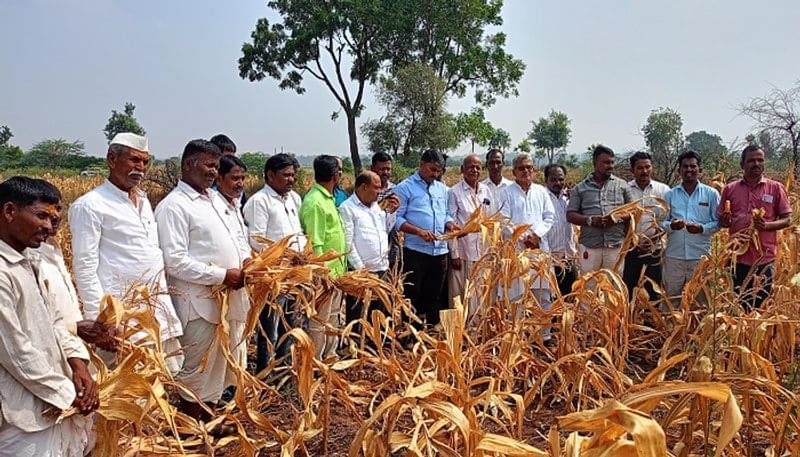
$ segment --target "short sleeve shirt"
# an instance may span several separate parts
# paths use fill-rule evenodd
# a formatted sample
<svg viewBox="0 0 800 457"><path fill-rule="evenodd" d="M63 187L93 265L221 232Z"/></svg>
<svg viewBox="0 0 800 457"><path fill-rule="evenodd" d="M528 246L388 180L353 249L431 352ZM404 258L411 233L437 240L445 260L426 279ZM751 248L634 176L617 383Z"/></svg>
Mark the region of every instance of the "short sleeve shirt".
<svg viewBox="0 0 800 457"><path fill-rule="evenodd" d="M588 216L599 216L608 214L616 208L634 200L627 182L613 175L600 186L591 174L581 182L571 191L567 212L572 211ZM606 228L583 226L580 232L579 243L589 248L616 247L620 246L626 235L627 225L621 223Z"/></svg>

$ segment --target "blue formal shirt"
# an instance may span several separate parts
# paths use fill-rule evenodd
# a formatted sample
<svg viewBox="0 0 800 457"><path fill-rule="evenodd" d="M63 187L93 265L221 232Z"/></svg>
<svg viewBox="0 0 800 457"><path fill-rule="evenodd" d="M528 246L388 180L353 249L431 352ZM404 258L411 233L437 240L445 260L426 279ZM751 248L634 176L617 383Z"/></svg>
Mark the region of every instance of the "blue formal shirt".
<svg viewBox="0 0 800 457"><path fill-rule="evenodd" d="M443 234L445 230L445 225L453 220L447 209L447 188L442 182L435 180L429 185L416 172L393 188L393 192L399 197L400 205L396 213L397 214L395 227L399 230L402 225L406 222L423 230L428 230L437 235ZM419 252L430 255L440 255L448 253L448 246L446 241L438 241L428 242L416 235L404 232L404 247Z"/></svg>
<svg viewBox="0 0 800 457"><path fill-rule="evenodd" d="M668 257L681 260L696 260L710 253L711 241L711 235L719 229L719 222L717 214L717 208L720 198L719 194L714 188L699 182L692 195L687 193L682 184L675 187L665 194L664 198L671 208L668 217L662 222L662 226L666 231L668 238L668 242L665 254ZM677 231L670 228L670 224L675 218L700 225L704 228L701 234L690 234L685 228Z"/></svg>

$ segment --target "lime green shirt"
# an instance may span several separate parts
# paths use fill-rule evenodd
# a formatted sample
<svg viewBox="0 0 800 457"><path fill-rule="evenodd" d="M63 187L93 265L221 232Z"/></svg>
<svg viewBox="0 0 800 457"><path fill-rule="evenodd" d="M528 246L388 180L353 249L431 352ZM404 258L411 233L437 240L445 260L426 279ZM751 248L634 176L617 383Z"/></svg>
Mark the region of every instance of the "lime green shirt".
<svg viewBox="0 0 800 457"><path fill-rule="evenodd" d="M304 196L300 209L300 220L304 233L308 236L316 255L332 250L340 254L346 254L346 249L344 227L333 196L328 190L319 184L315 184ZM326 263L333 278L341 276L346 270L343 256Z"/></svg>

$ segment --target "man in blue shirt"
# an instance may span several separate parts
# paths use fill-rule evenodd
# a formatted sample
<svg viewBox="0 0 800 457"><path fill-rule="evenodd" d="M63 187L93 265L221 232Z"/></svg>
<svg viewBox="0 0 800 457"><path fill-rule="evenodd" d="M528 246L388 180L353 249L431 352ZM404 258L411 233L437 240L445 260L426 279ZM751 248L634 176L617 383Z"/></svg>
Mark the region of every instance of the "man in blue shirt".
<svg viewBox="0 0 800 457"><path fill-rule="evenodd" d="M680 155L678 159L682 183L670 190L664 197L670 207L670 213L662 225L666 231L668 239L664 262L664 280L667 296L672 297L680 296L684 287L693 274L701 257L710 253L711 236L719 227L717 212L720 197L718 191L698 181L702 171L700 154L690 150Z"/></svg>
<svg viewBox="0 0 800 457"><path fill-rule="evenodd" d="M444 184L436 179L442 172L443 157L437 150L429 149L422 154L418 172L412 175L396 186L393 190L400 200L395 227L401 232L405 233L403 252L403 268L406 278L405 296L409 299L417 314L430 325L436 325L439 321L440 299L445 283L447 266L448 248L447 242L438 240L437 236L447 232L461 229L447 212L447 190Z"/></svg>

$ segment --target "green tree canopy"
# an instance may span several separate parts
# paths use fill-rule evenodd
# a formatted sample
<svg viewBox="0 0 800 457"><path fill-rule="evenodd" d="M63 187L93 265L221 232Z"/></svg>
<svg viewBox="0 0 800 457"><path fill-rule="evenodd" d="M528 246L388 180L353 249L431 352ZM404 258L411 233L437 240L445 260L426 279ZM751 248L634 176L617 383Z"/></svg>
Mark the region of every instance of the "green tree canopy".
<svg viewBox="0 0 800 457"><path fill-rule="evenodd" d="M532 128L528 135L529 139L537 149L543 152L540 156L545 157L549 163L554 163L556 152L562 150L569 144L571 132L570 125L571 121L565 113L552 110L548 116L540 118L538 121L532 121Z"/></svg>
<svg viewBox="0 0 800 457"><path fill-rule="evenodd" d="M11 130L8 126L4 125L0 127L0 169L14 168L19 166L24 154L23 150L17 146L10 145L10 139L14 136Z"/></svg>
<svg viewBox="0 0 800 457"><path fill-rule="evenodd" d="M475 107L468 113L460 113L456 119L456 129L459 137L465 139L471 143L471 153L475 153L475 144L482 146L487 146L495 130L491 124L485 119L484 110L479 107Z"/></svg>
<svg viewBox="0 0 800 457"><path fill-rule="evenodd" d="M102 165L105 161L99 158L86 156L84 153L84 143L78 140L70 142L63 139L47 139L39 142L32 146L22 159L20 165L27 167L45 167L68 168L78 170L91 166Z"/></svg>
<svg viewBox="0 0 800 457"><path fill-rule="evenodd" d="M145 135L146 131L141 126L134 116L135 106L132 102L125 103L123 113L112 109L112 113L103 131L109 145L116 134L127 132L134 133L140 135Z"/></svg>
<svg viewBox="0 0 800 457"><path fill-rule="evenodd" d="M511 138L510 134L506 130L499 128L493 130L493 132L488 142L488 146L491 148L497 148L503 151L510 147L511 143Z"/></svg>
<svg viewBox="0 0 800 457"><path fill-rule="evenodd" d="M247 167L248 173L256 176L263 177L264 167L269 157L268 155L262 152L252 152L248 151L243 153L238 156Z"/></svg>
<svg viewBox="0 0 800 457"><path fill-rule="evenodd" d="M727 147L722 144L722 138L718 135L709 133L703 130L693 132L686 136L685 141L685 148L698 152L701 156L703 161L704 167L708 169L719 170L724 168L729 164L730 154Z"/></svg>
<svg viewBox="0 0 800 457"><path fill-rule="evenodd" d="M677 181L677 158L684 146L684 137L682 133L682 115L671 108L660 107L650 113L642 130L646 144L653 156L654 178L667 184L671 185Z"/></svg>
<svg viewBox="0 0 800 457"><path fill-rule="evenodd" d="M400 127L390 115L380 119L371 120L363 124L361 128L361 133L367 138L367 149L373 153L384 152L396 157L399 152L403 143L402 134Z"/></svg>

